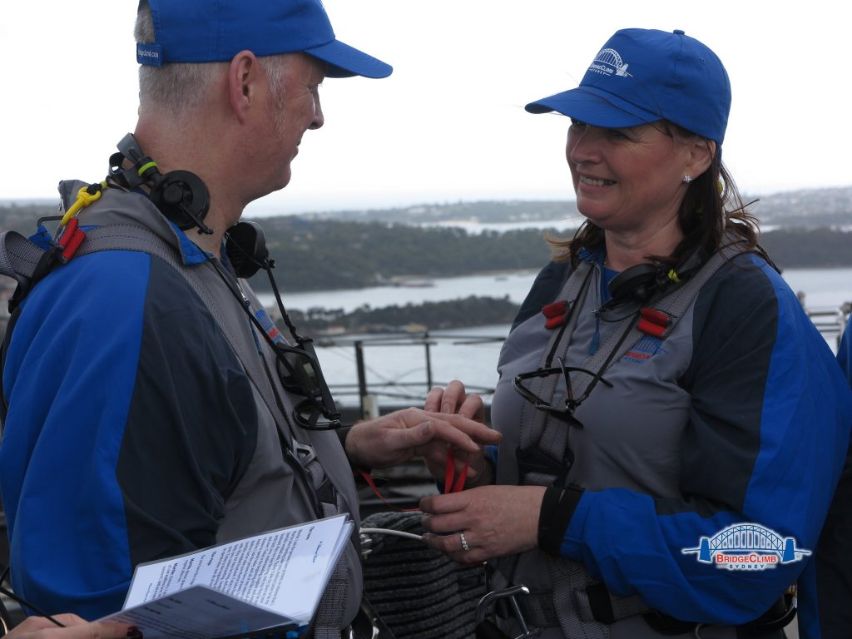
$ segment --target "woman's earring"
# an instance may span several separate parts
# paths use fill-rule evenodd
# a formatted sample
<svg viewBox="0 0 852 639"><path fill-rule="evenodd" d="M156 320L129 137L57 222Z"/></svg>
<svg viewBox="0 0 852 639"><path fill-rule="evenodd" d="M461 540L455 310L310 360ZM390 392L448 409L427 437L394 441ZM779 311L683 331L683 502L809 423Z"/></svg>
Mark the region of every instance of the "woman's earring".
<svg viewBox="0 0 852 639"><path fill-rule="evenodd" d="M690 184L693 179L690 175L684 175L682 179L682 182L686 184Z"/></svg>

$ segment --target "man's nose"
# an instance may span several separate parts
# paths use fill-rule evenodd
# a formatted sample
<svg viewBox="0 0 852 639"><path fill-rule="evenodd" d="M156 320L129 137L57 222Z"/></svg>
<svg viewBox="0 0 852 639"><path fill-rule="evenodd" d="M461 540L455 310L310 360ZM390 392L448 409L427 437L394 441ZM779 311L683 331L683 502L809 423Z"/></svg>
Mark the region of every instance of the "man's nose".
<svg viewBox="0 0 852 639"><path fill-rule="evenodd" d="M312 130L319 129L324 125L324 116L319 97L316 98L314 112L314 117L311 123L308 128Z"/></svg>

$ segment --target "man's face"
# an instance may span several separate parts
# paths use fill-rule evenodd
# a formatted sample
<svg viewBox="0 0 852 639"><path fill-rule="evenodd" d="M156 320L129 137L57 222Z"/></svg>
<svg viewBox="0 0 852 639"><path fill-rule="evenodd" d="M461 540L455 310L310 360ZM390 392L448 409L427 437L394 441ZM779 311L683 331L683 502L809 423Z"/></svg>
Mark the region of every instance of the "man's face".
<svg viewBox="0 0 852 639"><path fill-rule="evenodd" d="M263 164L260 169L267 174L263 186L266 193L286 187L291 177L291 163L297 154L302 137L306 130L320 128L324 121L318 91L319 85L324 78L324 64L309 56L302 54L290 54L266 61L267 65L281 65L276 69L269 69L268 119L267 135L259 142L258 149L262 154Z"/></svg>

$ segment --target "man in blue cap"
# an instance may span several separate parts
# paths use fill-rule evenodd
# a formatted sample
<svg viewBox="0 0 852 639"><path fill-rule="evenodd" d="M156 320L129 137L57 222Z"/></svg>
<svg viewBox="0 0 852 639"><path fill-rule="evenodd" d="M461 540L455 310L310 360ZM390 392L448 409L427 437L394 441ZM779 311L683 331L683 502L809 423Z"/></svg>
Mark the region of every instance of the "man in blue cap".
<svg viewBox="0 0 852 639"><path fill-rule="evenodd" d="M238 222L247 203L287 185L303 133L324 125L317 87L325 77L387 77L392 67L337 40L320 0L148 0L139 7L136 30L140 80L140 110L135 136L126 135L111 158L108 178L98 183L62 182L63 215L57 235L37 238L45 252L27 281L33 289L20 301L8 334L3 363L3 441L0 450L0 486L9 521L13 583L17 593L45 612L73 611L90 620L120 609L136 564L347 511L358 522L357 498L349 462L368 469L403 461L416 454L439 459L449 445L471 452L499 437L475 421L412 409L358 424L339 437L335 410L310 347L290 323L286 335L277 328L243 279L245 264L268 267L257 232ZM356 539L346 547L314 620L314 636L338 636L358 611L362 583Z"/></svg>

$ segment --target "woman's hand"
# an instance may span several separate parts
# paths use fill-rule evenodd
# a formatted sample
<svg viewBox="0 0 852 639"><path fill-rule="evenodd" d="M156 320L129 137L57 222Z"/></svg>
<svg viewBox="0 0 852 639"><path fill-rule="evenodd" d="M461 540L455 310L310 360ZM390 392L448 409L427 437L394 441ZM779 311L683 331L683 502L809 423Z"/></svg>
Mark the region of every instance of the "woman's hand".
<svg viewBox="0 0 852 639"><path fill-rule="evenodd" d="M346 452L352 465L368 468L387 467L404 462L416 456L423 456L431 467L445 464L448 446L458 451L460 457L464 455L481 455L481 445L498 443L500 435L483 424L459 415L443 414L410 408L391 413L376 419L357 423L348 433L345 443Z"/></svg>
<svg viewBox="0 0 852 639"><path fill-rule="evenodd" d="M53 617L66 627L59 627L46 618L42 617L29 617L4 636L12 639L118 639L135 638L142 639L142 634L134 628L125 624L98 622L88 622L73 614L60 614Z"/></svg>
<svg viewBox="0 0 852 639"><path fill-rule="evenodd" d="M432 388L428 394L424 406L424 410L449 414L459 414L474 420L484 423L484 403L478 394L467 394L463 383L458 380L452 380L446 388L436 387Z"/></svg>
<svg viewBox="0 0 852 639"><path fill-rule="evenodd" d="M423 524L428 532L423 539L430 546L445 553L458 562L471 564L481 562L496 557L519 553L535 548L538 543L538 524L541 505L545 490L544 486L510 486L500 485L479 487L452 494L429 496L421 499L420 506L424 513ZM466 543L469 550L463 549Z"/></svg>
<svg viewBox="0 0 852 639"><path fill-rule="evenodd" d="M458 380L452 380L445 388L434 386L428 394L424 405L424 410L449 414L459 414L484 424L485 405L478 394L467 394L464 384ZM468 464L466 487L492 483L491 465L486 460L481 449L476 454L462 455L454 455L455 461L454 477L462 472L464 465ZM442 481L445 476L446 464L448 460L446 453L441 456L437 455L426 459L427 467L436 481Z"/></svg>

